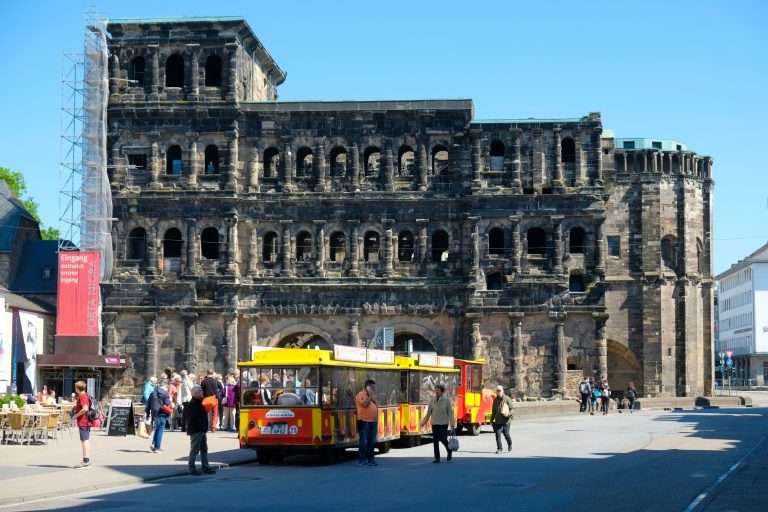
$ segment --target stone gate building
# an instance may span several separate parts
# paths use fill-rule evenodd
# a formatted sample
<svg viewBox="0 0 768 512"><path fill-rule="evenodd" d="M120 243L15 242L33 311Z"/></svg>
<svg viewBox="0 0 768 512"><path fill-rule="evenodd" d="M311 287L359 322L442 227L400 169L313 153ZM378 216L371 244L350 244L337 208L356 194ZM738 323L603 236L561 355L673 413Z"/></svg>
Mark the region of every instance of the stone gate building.
<svg viewBox="0 0 768 512"><path fill-rule="evenodd" d="M104 287L103 323L106 352L129 355L131 366L111 374L105 383L117 393L130 393L164 368L231 371L238 359L248 360L253 347L371 345L376 327L394 327L395 345L467 358L485 357L486 377L530 396L548 397L574 392L576 375L608 376L616 390L632 379L646 396L694 396L712 393L712 158L697 155L678 142L656 139L615 139L596 112L575 119L474 120L472 100L341 101L327 102L277 101L276 89L286 77L242 18L110 20L109 159L114 209L114 275Z"/></svg>

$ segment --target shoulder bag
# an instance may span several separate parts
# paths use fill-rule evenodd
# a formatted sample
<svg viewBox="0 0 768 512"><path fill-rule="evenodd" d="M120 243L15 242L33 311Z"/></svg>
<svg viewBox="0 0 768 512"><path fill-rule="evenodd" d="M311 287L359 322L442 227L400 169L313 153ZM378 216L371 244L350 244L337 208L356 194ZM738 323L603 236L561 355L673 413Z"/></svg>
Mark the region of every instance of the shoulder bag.
<svg viewBox="0 0 768 512"><path fill-rule="evenodd" d="M459 442L455 434L455 431L452 427L450 437L448 441L448 449L452 451L458 451L459 449Z"/></svg>

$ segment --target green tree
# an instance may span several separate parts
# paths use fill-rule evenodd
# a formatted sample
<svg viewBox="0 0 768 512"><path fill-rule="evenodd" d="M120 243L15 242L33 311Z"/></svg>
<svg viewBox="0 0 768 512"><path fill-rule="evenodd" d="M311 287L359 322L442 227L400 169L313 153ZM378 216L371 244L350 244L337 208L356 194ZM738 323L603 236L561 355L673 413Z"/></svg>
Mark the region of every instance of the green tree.
<svg viewBox="0 0 768 512"><path fill-rule="evenodd" d="M6 182L11 190L21 202L25 208L40 224L40 231L42 239L47 240L54 240L59 238L59 230L52 227L45 228L39 216L38 212L39 206L32 197L21 197L26 193L27 189L25 178L20 172L12 171L4 167L0 167L0 179Z"/></svg>

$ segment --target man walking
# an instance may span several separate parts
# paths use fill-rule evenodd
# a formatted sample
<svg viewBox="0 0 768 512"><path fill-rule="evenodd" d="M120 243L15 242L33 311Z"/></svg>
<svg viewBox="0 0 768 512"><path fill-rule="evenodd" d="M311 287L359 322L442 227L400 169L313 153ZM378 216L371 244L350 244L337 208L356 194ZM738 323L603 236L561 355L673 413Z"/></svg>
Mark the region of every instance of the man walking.
<svg viewBox="0 0 768 512"><path fill-rule="evenodd" d="M359 466L376 466L379 464L374 461L374 452L377 436L378 407L377 407L375 382L369 378L365 383L365 389L359 392L356 397L357 415L357 421L359 440Z"/></svg>
<svg viewBox="0 0 768 512"><path fill-rule="evenodd" d="M496 387L496 396L493 401L490 421L491 421L495 436L497 448L496 454L501 454L502 450L501 435L503 434L507 444L508 451L512 451L512 440L509 432L510 428L510 422L514 413L514 403L510 397L504 395L504 388L500 385Z"/></svg>
<svg viewBox="0 0 768 512"><path fill-rule="evenodd" d="M587 377L584 377L579 386L579 392L581 396L580 412L587 412L587 405L590 399L591 389Z"/></svg>
<svg viewBox="0 0 768 512"><path fill-rule="evenodd" d="M200 385L203 391L203 398L205 399L212 396L216 399L216 405L214 405L210 412L210 428L211 432L215 432L217 427L218 417L218 406L219 402L218 395L218 383L214 375L214 370L211 368L206 371L207 375L202 381Z"/></svg>
<svg viewBox="0 0 768 512"><path fill-rule="evenodd" d="M151 394L148 402L145 408L145 413L149 414L153 420L154 433L150 448L151 452L162 453L161 446L166 423L169 416L167 412L163 410L164 406L170 409L171 400L165 384L163 384Z"/></svg>
<svg viewBox="0 0 768 512"><path fill-rule="evenodd" d="M427 413L421 422L422 429L431 417L432 434L434 447L434 458L433 463L440 463L440 457L439 444L442 442L447 451L447 461L452 461L452 452L449 448L447 436L449 424L452 430L455 428L453 409L450 398L445 396L445 387L441 384L436 384L434 387L435 396L430 400Z"/></svg>
<svg viewBox="0 0 768 512"><path fill-rule="evenodd" d="M188 465L189 475L198 476L203 473L208 474L214 474L217 472L211 468L209 464L208 457L207 432L208 428L208 415L202 403L203 393L201 386L195 385L191 390L192 397L186 409L185 415L187 420L186 431L190 438L190 451L188 461ZM201 470L196 469L195 463L198 452L200 456L202 468Z"/></svg>

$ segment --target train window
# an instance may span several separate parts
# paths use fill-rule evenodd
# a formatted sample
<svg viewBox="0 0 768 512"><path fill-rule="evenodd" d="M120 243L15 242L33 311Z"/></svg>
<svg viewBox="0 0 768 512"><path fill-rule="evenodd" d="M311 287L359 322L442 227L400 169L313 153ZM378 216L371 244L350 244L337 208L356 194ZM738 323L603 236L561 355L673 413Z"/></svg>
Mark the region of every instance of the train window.
<svg viewBox="0 0 768 512"><path fill-rule="evenodd" d="M472 380L471 391L481 393L483 388L483 384L482 365L472 365Z"/></svg>
<svg viewBox="0 0 768 512"><path fill-rule="evenodd" d="M313 367L283 367L277 368L257 367L243 369L250 379L247 385L243 387L242 396L242 404L246 406L273 405L288 405L292 406L309 405L315 405L319 399L318 392L317 369Z"/></svg>
<svg viewBox="0 0 768 512"><path fill-rule="evenodd" d="M401 382L399 372L388 370L375 370L373 379L376 383L378 406L396 406L400 404L401 388Z"/></svg>
<svg viewBox="0 0 768 512"><path fill-rule="evenodd" d="M464 371L464 387L466 391L471 391L472 388L471 383L472 367L471 365L467 365L463 367Z"/></svg>

